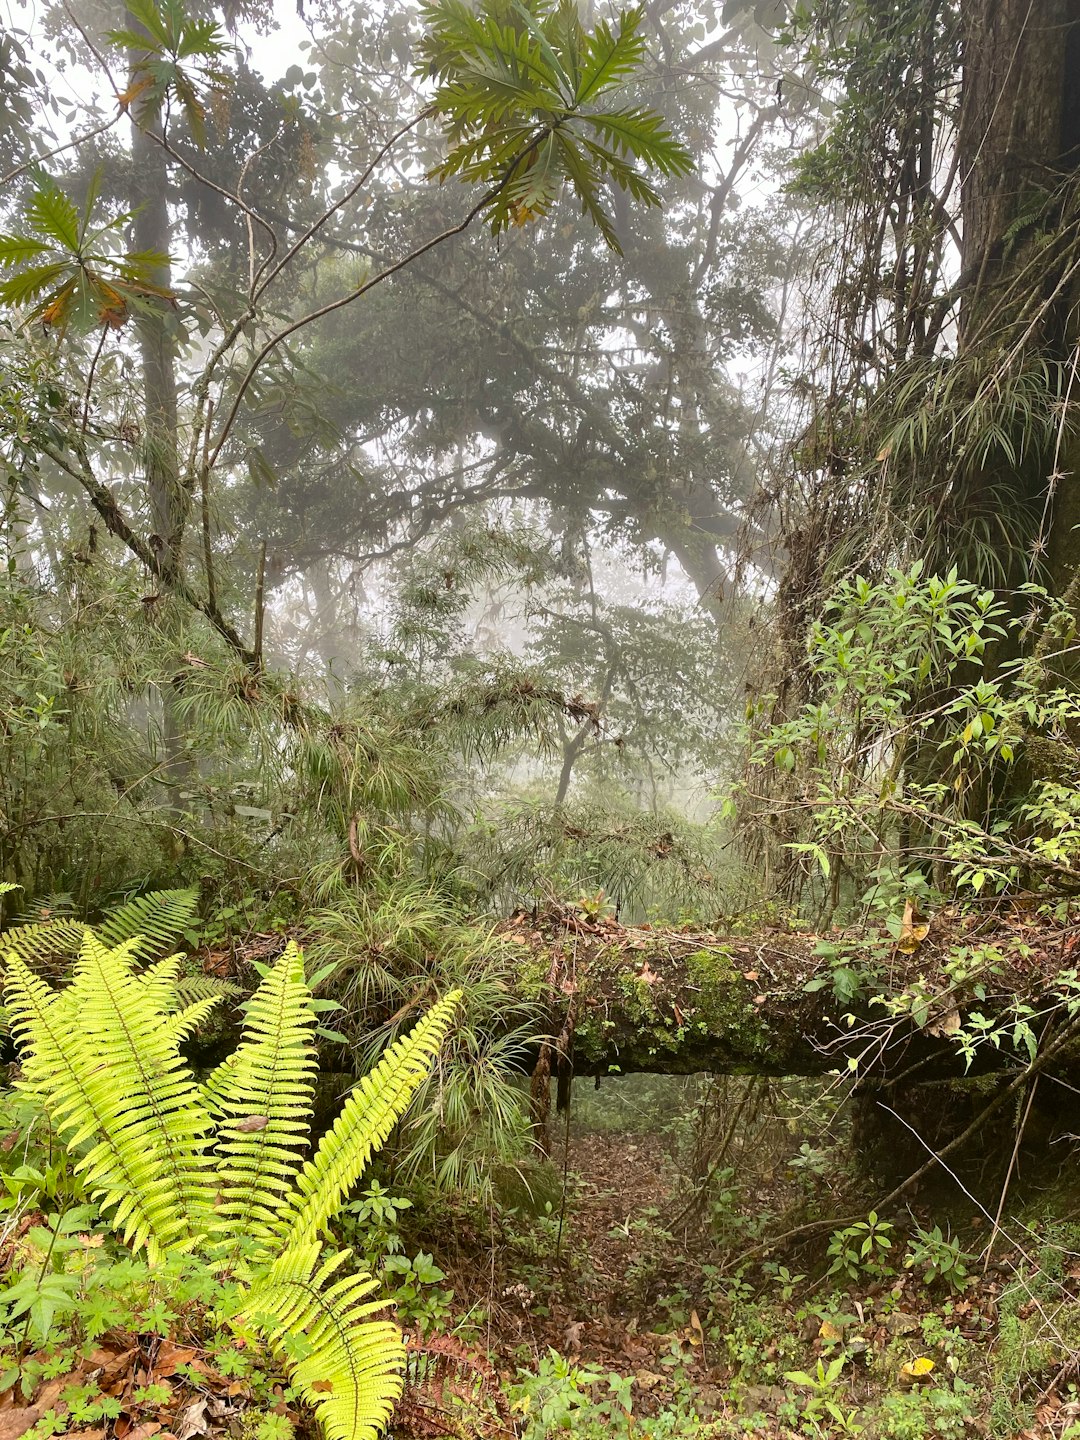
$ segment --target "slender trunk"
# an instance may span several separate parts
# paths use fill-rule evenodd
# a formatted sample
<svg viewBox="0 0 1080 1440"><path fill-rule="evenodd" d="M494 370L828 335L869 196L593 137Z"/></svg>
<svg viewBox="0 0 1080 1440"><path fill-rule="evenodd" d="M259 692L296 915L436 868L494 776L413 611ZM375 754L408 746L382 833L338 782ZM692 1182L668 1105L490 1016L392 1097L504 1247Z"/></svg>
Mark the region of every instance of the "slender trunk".
<svg viewBox="0 0 1080 1440"><path fill-rule="evenodd" d="M183 569L183 537L191 501L181 481L178 437L177 346L168 317L152 314L137 317L136 330L142 373L145 411L144 420L143 460L151 527L150 545L161 556L161 612L167 625L174 624L172 594ZM161 129L161 115L158 109L140 112L132 127L133 221L135 250L169 255L172 237L168 209L166 152L150 136ZM166 773L172 787L181 789L192 774L191 759L185 754L184 735L171 686L162 685L162 723ZM152 270L152 282L165 288L171 287L171 266L167 258ZM138 30L138 21L129 11L126 23Z"/></svg>
<svg viewBox="0 0 1080 1440"><path fill-rule="evenodd" d="M575 734L564 742L562 765L554 803L557 807L563 805L568 795L574 766L587 741L592 725L592 721L585 721Z"/></svg>

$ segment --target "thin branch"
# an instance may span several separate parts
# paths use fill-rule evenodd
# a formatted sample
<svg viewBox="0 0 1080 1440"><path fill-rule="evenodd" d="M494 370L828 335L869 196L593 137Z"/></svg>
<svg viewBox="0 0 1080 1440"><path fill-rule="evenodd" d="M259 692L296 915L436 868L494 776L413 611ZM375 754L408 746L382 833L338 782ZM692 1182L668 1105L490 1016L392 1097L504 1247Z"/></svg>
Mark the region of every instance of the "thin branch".
<svg viewBox="0 0 1080 1440"><path fill-rule="evenodd" d="M434 114L434 106L428 106L407 122L389 137L363 172L332 206L328 209L299 236L257 288L252 290L252 301L259 299L297 253L314 237L331 218L355 197L368 181L377 167L398 141L424 119Z"/></svg>
<svg viewBox="0 0 1080 1440"><path fill-rule="evenodd" d="M112 129L122 117L123 111L118 109L117 114L88 131L38 156L30 158L0 177L0 186L5 186L25 172L46 163L69 150L76 148Z"/></svg>
<svg viewBox="0 0 1080 1440"><path fill-rule="evenodd" d="M354 291L310 312L283 328L262 345L251 362L239 386L226 419L211 453L210 464L215 464L236 420L243 397L265 359L291 335L324 317L351 304L385 281L409 266L433 249L467 230L509 182L524 157L542 141L542 133L510 164L498 185L486 191L458 223L442 231L399 260L389 265Z"/></svg>
<svg viewBox="0 0 1080 1440"><path fill-rule="evenodd" d="M65 451L43 444L40 450L82 487L111 534L122 542L156 579L164 578L164 566L161 555L136 534L110 488L95 476L84 453L75 446L75 453L78 463L74 465ZM198 595L181 575L169 575L169 583L175 594L204 616L232 650L247 664L254 664L255 656L243 643L238 633L216 605Z"/></svg>

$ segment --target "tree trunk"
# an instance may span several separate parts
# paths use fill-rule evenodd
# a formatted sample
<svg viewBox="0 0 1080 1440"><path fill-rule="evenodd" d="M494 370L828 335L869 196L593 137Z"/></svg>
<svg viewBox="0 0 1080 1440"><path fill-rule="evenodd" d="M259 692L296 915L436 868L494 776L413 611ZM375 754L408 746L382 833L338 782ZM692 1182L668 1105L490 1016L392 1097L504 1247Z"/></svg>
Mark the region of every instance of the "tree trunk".
<svg viewBox="0 0 1080 1440"><path fill-rule="evenodd" d="M176 338L167 315L138 315L136 325L144 394L143 461L151 527L150 546L160 555L162 571L159 583L160 607L166 626L174 623L172 602L175 583L182 573L184 533L191 502L180 476ZM150 136L161 131L161 109L140 112L132 127L134 250L169 255L172 239L167 196L168 175L166 150ZM183 732L171 688L162 686L162 726L166 776L174 792L190 779L192 766L185 752ZM167 257L149 276L155 285L171 289L171 266ZM139 30L138 20L129 11L126 24Z"/></svg>
<svg viewBox="0 0 1080 1440"><path fill-rule="evenodd" d="M1076 183L1080 158L1080 0L967 0L963 8L963 95L959 133L963 236L960 353L985 351L1006 366L1039 357L1070 368L1080 331L1076 313L1080 251ZM1024 463L978 477L971 493L976 504L986 504L991 484L1014 496L1019 510L1026 509L1039 535L1035 547L1055 594L1064 595L1077 564L1075 527L1080 520L1080 478L1070 473L1080 457L1074 439L1076 424L1064 410L1058 435L1032 448Z"/></svg>

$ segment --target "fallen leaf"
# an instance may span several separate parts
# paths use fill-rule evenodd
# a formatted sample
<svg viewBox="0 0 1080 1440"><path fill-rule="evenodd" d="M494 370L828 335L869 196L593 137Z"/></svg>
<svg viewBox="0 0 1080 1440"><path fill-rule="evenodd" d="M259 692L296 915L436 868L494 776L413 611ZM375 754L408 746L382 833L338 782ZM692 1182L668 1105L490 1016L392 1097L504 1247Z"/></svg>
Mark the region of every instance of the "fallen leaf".
<svg viewBox="0 0 1080 1440"><path fill-rule="evenodd" d="M174 1432L178 1440L191 1440L192 1436L205 1434L208 1428L206 1417L208 1401L206 1396L200 1396L180 1410Z"/></svg>
<svg viewBox="0 0 1080 1440"><path fill-rule="evenodd" d="M897 948L904 954L914 954L929 933L929 924L918 914L914 902L910 898L906 901Z"/></svg>
<svg viewBox="0 0 1080 1440"><path fill-rule="evenodd" d="M112 1356L112 1358L104 1363L99 1381L100 1388L104 1389L106 1385L114 1384L121 1376L126 1377L131 1367L132 1360L137 1352L133 1347Z"/></svg>
<svg viewBox="0 0 1080 1440"><path fill-rule="evenodd" d="M908 1388L925 1381L935 1367L934 1361L927 1357L919 1357L903 1365L899 1373L900 1384Z"/></svg>
<svg viewBox="0 0 1080 1440"><path fill-rule="evenodd" d="M154 1371L156 1375L167 1377L173 1375L179 1367L189 1365L197 1358L198 1352L193 1348L179 1346L165 1339L159 1347L154 1364Z"/></svg>
<svg viewBox="0 0 1080 1440"><path fill-rule="evenodd" d="M162 1423L155 1421L145 1421L128 1431L127 1440L149 1440L149 1436L154 1436L163 1429Z"/></svg>
<svg viewBox="0 0 1080 1440"><path fill-rule="evenodd" d="M756 981L759 977L759 971L755 970L749 970L743 973L743 978L749 982Z"/></svg>
<svg viewBox="0 0 1080 1440"><path fill-rule="evenodd" d="M48 1381L38 1392L32 1404L23 1407L13 1406L0 1411L0 1440L16 1440L32 1427L49 1410L54 1406L62 1390L79 1379L78 1371Z"/></svg>
<svg viewBox="0 0 1080 1440"><path fill-rule="evenodd" d="M944 1038L956 1034L961 1028L961 1018L958 1010L954 1006L944 1015L927 1024L925 1028L927 1033L938 1038Z"/></svg>

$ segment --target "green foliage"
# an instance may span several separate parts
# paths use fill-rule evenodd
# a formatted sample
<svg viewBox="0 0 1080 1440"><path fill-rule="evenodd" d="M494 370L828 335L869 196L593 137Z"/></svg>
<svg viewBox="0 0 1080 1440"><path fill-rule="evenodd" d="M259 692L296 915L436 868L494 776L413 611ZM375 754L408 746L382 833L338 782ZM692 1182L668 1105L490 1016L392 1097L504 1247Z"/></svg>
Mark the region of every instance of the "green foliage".
<svg viewBox="0 0 1080 1440"><path fill-rule="evenodd" d="M883 1397L877 1414L874 1433L884 1440L959 1440L968 1433L972 1423L973 1387L957 1380L952 1388L937 1386L914 1390L906 1394L892 1394Z"/></svg>
<svg viewBox="0 0 1080 1440"><path fill-rule="evenodd" d="M772 767L800 790L799 808L810 817L810 839L792 839L787 845L821 872L836 900L840 899L838 865L855 886L845 899L849 915L884 914L904 947L916 941L901 934L903 902L929 893L929 879L971 895L1021 886L1071 884L1074 830L1060 775L1075 773L1078 761L1070 730L1080 709L1075 687L1058 669L1055 657L1069 646L1075 622L1038 587L1026 586L1020 592L1032 609L1021 618L1007 599L960 579L954 569L945 576L925 576L918 564L876 584L861 575L840 585L811 629L808 663L815 695L789 719L778 719L755 739L751 764ZM993 806L1021 760L1051 746L1061 772L1053 779L1039 780L1007 808ZM1042 633L1038 648L1027 658L1000 660L991 679L985 674L989 655L1032 633Z"/></svg>
<svg viewBox="0 0 1080 1440"><path fill-rule="evenodd" d="M885 1257L892 1245L891 1231L894 1227L871 1210L866 1221L858 1222L834 1232L830 1239L827 1254L831 1262L826 1273L830 1275L839 1275L854 1283L859 1282L864 1275L881 1276L894 1273L886 1263Z"/></svg>
<svg viewBox="0 0 1080 1440"><path fill-rule="evenodd" d="M785 1372L784 1380L808 1392L802 1408L801 1418L815 1428L819 1422L827 1424L839 1434L857 1434L860 1427L856 1425L857 1409L844 1409L838 1398L837 1391L846 1356L839 1355L827 1362L818 1360L813 1374L800 1371Z"/></svg>
<svg viewBox="0 0 1080 1440"><path fill-rule="evenodd" d="M0 234L0 270L14 272L0 282L0 305L10 306L62 334L70 327L81 333L96 327L120 329L133 313L148 313L172 298L171 293L154 282L155 271L168 259L165 255L121 249L134 212L126 212L102 222L96 218L99 181L96 177L80 210L51 177L39 171L33 196L24 213L25 231Z"/></svg>
<svg viewBox="0 0 1080 1440"><path fill-rule="evenodd" d="M433 987L456 986L463 994L457 1022L442 1054L439 1069L422 1084L418 1104L400 1132L399 1177L489 1201L501 1173L522 1163L528 1152L528 1128L520 1083L526 1059L539 1041L542 1023L531 1006L513 999L520 950L482 925L463 921L459 908L448 896L421 882L383 887L344 900L314 917L311 952L316 961L336 964L325 990L341 1004L336 1021L357 1053L359 1067L373 1062Z"/></svg>
<svg viewBox="0 0 1080 1440"><path fill-rule="evenodd" d="M129 942L133 944L136 958L145 961L161 954L177 942L192 922L197 910L199 895L195 889L150 892L136 897L109 911L94 927L95 933L105 945L114 947Z"/></svg>
<svg viewBox="0 0 1080 1440"><path fill-rule="evenodd" d="M152 118L167 99L174 97L198 146L205 147L206 106L200 90L208 86L221 86L225 77L215 62L229 49L216 21L192 17L181 0L130 0L126 7L128 15L141 29L121 28L108 32L113 44L127 51L132 62L131 82L120 103L126 108L131 107L139 120Z"/></svg>
<svg viewBox="0 0 1080 1440"><path fill-rule="evenodd" d="M962 1250L959 1241L944 1234L936 1223L928 1229L918 1225L910 1238L903 1264L905 1268L920 1271L926 1284L931 1285L940 1280L952 1291L962 1291L968 1278L968 1265L974 1258Z"/></svg>
<svg viewBox="0 0 1080 1440"><path fill-rule="evenodd" d="M659 205L660 197L638 165L665 175L687 175L693 168L693 159L656 114L643 108L604 106L609 93L622 89L641 64L645 47L642 9L624 11L613 25L599 19L592 34L584 29L574 0L485 0L478 10L458 0L436 0L422 9L427 32L420 48L422 70L437 78L434 110L445 119L452 149L435 173L443 180L454 175L489 187L484 208L494 234L548 213L563 186L568 186L613 251L621 248L611 215L601 201L602 186L612 183L645 205Z"/></svg>
<svg viewBox="0 0 1080 1440"><path fill-rule="evenodd" d="M407 1107L452 1020L459 992L436 1004L407 1037L395 1043L347 1101L335 1125L307 1161L302 1158L308 1123L315 1015L300 953L293 943L269 970L248 1006L241 1046L199 1087L179 1052L179 1038L209 1013L218 999L199 1000L172 1016L164 1004L179 967L176 957L136 972L137 938L110 948L88 930L69 987L55 993L16 956L9 957L8 994L12 1024L23 1058L23 1091L38 1098L67 1148L76 1156L75 1173L124 1240L155 1264L196 1251L233 1282L221 1304L223 1319L254 1331L282 1355L331 1437L372 1436L385 1422L399 1387L400 1339L390 1322L372 1320L374 1280L348 1270L350 1251L323 1254L320 1233ZM296 1336L303 1337L304 1355L296 1354Z"/></svg>

